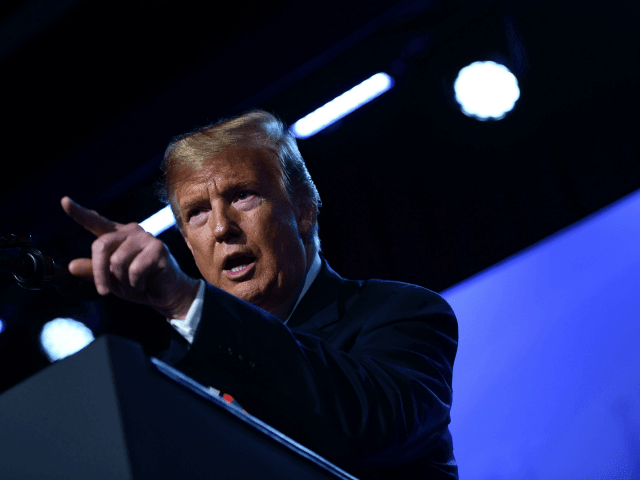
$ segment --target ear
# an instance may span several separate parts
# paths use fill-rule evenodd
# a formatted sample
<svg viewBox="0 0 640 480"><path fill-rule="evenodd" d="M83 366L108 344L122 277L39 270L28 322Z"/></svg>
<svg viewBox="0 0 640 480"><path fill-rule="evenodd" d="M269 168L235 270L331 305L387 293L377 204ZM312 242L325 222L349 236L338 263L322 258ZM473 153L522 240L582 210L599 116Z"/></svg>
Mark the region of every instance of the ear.
<svg viewBox="0 0 640 480"><path fill-rule="evenodd" d="M297 217L298 230L299 234L302 238L306 238L310 233L313 229L316 223L317 217L317 213L314 208L310 205L303 205L298 207Z"/></svg>

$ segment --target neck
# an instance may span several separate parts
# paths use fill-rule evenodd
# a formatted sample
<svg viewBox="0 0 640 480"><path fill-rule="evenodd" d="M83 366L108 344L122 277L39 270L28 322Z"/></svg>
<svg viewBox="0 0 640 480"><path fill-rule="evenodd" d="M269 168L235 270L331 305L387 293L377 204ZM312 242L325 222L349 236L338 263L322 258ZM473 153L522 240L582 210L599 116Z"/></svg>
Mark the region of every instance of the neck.
<svg viewBox="0 0 640 480"><path fill-rule="evenodd" d="M303 289L305 282L307 270L304 276L295 290L292 294L282 306L278 307L271 312L274 316L278 317L281 321L285 322L289 317Z"/></svg>
<svg viewBox="0 0 640 480"><path fill-rule="evenodd" d="M306 280L314 260L316 253L314 248L308 248L306 255L306 262L304 275L296 288L284 304L276 308L272 311L269 312L278 317L281 321L286 322L296 305L305 285Z"/></svg>

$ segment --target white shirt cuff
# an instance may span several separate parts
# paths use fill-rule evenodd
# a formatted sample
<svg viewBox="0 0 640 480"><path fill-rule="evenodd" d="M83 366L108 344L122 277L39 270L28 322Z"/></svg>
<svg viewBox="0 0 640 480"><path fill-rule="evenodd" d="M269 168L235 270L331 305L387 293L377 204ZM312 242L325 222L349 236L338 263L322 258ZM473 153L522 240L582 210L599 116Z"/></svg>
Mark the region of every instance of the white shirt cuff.
<svg viewBox="0 0 640 480"><path fill-rule="evenodd" d="M194 334L201 319L203 307L205 288L205 284L204 280L200 280L200 284L197 295L190 307L186 317L184 320L172 319L167 318L172 327L187 340L189 344L193 343Z"/></svg>

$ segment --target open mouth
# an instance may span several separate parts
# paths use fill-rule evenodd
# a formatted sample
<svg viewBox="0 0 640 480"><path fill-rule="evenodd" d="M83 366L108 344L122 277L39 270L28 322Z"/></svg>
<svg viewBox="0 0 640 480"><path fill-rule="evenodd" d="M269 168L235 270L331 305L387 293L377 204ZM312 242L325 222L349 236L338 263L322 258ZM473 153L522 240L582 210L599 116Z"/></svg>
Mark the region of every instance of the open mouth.
<svg viewBox="0 0 640 480"><path fill-rule="evenodd" d="M255 257L250 256L246 255L238 255L230 258L226 261L223 269L225 274L229 277L236 278L241 276L249 272L255 264Z"/></svg>

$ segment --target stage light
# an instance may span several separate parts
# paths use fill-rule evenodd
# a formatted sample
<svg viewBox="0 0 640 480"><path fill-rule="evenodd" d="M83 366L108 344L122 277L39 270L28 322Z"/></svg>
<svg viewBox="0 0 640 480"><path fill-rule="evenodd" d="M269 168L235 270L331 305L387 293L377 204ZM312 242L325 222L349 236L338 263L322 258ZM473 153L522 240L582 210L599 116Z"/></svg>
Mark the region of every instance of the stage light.
<svg viewBox="0 0 640 480"><path fill-rule="evenodd" d="M322 130L388 90L395 84L393 78L384 73L377 73L371 77L293 124L289 130L296 138L301 139L307 138ZM144 230L156 236L163 232L175 224L175 220L169 205L139 224Z"/></svg>
<svg viewBox="0 0 640 480"><path fill-rule="evenodd" d="M512 109L520 95L517 79L505 66L492 62L475 62L460 70L454 84L455 96L464 114L480 120L494 119L498 120L503 118L507 112Z"/></svg>
<svg viewBox="0 0 640 480"><path fill-rule="evenodd" d="M289 130L296 138L308 138L331 125L358 108L382 94L393 87L393 79L385 73L376 73L376 74L293 124ZM140 223L141 227L155 237L174 225L176 221L170 207L166 207Z"/></svg>
<svg viewBox="0 0 640 480"><path fill-rule="evenodd" d="M92 331L82 323L70 318L57 318L44 325L40 335L40 341L43 350L51 362L59 360L75 353L82 349L92 342L94 338Z"/></svg>
<svg viewBox="0 0 640 480"><path fill-rule="evenodd" d="M5 327L4 322L1 318L0 320L0 334L4 329Z"/></svg>
<svg viewBox="0 0 640 480"><path fill-rule="evenodd" d="M167 206L161 210L139 224L144 230L150 233L154 236L156 236L175 225L175 219L170 207L171 206Z"/></svg>
<svg viewBox="0 0 640 480"><path fill-rule="evenodd" d="M393 78L384 73L377 73L371 77L293 124L290 129L291 133L298 139L305 139L315 134L390 89L394 83Z"/></svg>

